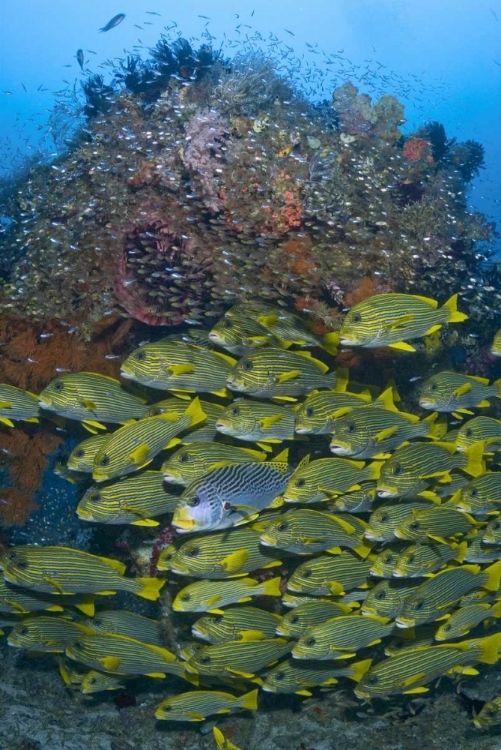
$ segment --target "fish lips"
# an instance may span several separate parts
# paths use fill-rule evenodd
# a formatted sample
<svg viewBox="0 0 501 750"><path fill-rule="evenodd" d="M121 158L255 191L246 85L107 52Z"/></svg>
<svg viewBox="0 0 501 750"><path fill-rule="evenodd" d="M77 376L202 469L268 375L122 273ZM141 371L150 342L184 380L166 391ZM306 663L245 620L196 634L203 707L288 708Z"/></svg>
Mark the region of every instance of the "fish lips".
<svg viewBox="0 0 501 750"><path fill-rule="evenodd" d="M415 626L415 620L410 619L397 617L395 621L396 626L401 629L406 629L411 628Z"/></svg>
<svg viewBox="0 0 501 750"><path fill-rule="evenodd" d="M353 452L348 445L338 442L332 441L329 445L329 450L333 453L337 455L344 456L348 456L353 455Z"/></svg>
<svg viewBox="0 0 501 750"><path fill-rule="evenodd" d="M38 405L43 408L48 410L52 410L56 408L55 407L52 401L49 397L40 395L38 398Z"/></svg>
<svg viewBox="0 0 501 750"><path fill-rule="evenodd" d="M378 497L385 499L387 498L389 499L393 498L398 497L399 493L396 489L388 488L381 488L377 487L377 493Z"/></svg>
<svg viewBox="0 0 501 750"><path fill-rule="evenodd" d="M420 400L419 398L419 405L421 408L430 409L435 409L437 408L437 404L433 400L425 398L421 398Z"/></svg>
<svg viewBox="0 0 501 750"><path fill-rule="evenodd" d="M223 421L216 421L215 425L215 429L219 432L223 434L227 434L231 435L232 434L232 430L231 425Z"/></svg>

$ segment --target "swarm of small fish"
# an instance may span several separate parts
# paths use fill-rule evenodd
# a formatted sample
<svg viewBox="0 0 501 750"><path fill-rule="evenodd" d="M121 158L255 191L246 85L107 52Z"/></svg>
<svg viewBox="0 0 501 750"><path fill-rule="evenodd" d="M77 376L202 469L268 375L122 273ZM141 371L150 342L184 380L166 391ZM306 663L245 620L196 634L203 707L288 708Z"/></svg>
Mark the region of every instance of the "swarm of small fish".
<svg viewBox="0 0 501 750"><path fill-rule="evenodd" d="M432 335L443 325L464 320L455 295L442 307L425 297L381 293L357 305L348 312L339 333L316 336L298 316L263 303L232 308L209 332L141 344L121 365L125 384L95 373L66 374L55 379L39 396L6 385L0 386L0 419L8 430L18 421L58 417L79 422L93 434L78 444L68 459L69 471L92 476L93 483L82 496L75 511L84 522L147 526L171 523L180 536L161 550L154 577L132 577L122 562L66 547L25 545L8 549L0 559L0 613L11 646L56 654L63 680L87 693L119 689L125 681L144 674L159 679L172 675L185 681L187 689L167 696L155 710L156 719L193 722L258 707L259 690L310 696L315 688L331 690L350 684L360 700L426 692L437 677L477 674L478 664L496 664L501 647L501 519L501 475L492 459L501 442L501 422L475 412L501 396L501 383L452 372L437 372L420 387L419 415L398 410L392 385L380 394L357 384L351 391L347 372L325 364L339 341L346 346L388 346L411 352L409 340ZM127 591L155 602L167 580L177 582L171 608L187 639L174 651L165 647L160 622L123 610L95 610L96 597ZM474 720L482 728L501 722L500 698L486 705ZM462 419L459 430L447 435L447 414ZM140 387L158 390L159 401L148 405ZM218 744L227 742L217 729Z"/></svg>

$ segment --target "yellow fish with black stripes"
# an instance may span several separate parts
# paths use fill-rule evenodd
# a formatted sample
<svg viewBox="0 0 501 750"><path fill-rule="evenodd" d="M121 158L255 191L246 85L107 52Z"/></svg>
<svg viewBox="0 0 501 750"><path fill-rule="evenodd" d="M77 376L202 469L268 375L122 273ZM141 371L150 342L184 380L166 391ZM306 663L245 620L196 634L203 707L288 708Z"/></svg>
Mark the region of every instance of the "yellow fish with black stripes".
<svg viewBox="0 0 501 750"><path fill-rule="evenodd" d="M258 689L256 689L241 696L235 696L229 693L213 690L190 691L169 697L160 703L155 710L155 718L160 720L179 721L200 722L212 715L230 714L244 710L257 710Z"/></svg>
<svg viewBox="0 0 501 750"><path fill-rule="evenodd" d="M343 321L339 334L342 346L382 347L386 346L400 350L414 352L416 348L405 342L433 334L445 324L465 321L469 317L457 309L458 294L453 295L441 308L434 299L416 295L396 293L381 293L367 298L350 309Z"/></svg>
<svg viewBox="0 0 501 750"><path fill-rule="evenodd" d="M485 638L474 639L454 644L443 644L431 646L425 646L389 657L373 665L364 675L355 688L355 693L359 698L366 699L401 694L420 694L428 691L427 685L446 673L479 674L472 666L478 663L496 664L501 643L501 632Z"/></svg>
<svg viewBox="0 0 501 750"><path fill-rule="evenodd" d="M205 420L205 414L202 410L199 399L195 398L187 407L182 415L168 412L152 417L146 417L134 423L125 425L114 432L102 447L95 455L92 476L96 483L122 476L136 471L146 466L163 450L171 447L181 442L177 436L186 429Z"/></svg>
<svg viewBox="0 0 501 750"><path fill-rule="evenodd" d="M259 447L266 450L271 450L270 443L279 443L285 440L295 439L295 412L288 406L282 406L271 403L259 402L248 399L236 399L222 412L215 425L217 432L241 440L256 442Z"/></svg>
<svg viewBox="0 0 501 750"><path fill-rule="evenodd" d="M57 617L38 615L25 618L12 629L8 637L9 645L34 651L57 653L63 653L67 645L83 635L89 635L92 631L87 627L66 617Z"/></svg>
<svg viewBox="0 0 501 750"><path fill-rule="evenodd" d="M79 372L62 375L52 380L40 394L38 398L39 406L44 409L66 418L81 421L89 431L95 432L99 429L106 429L104 423L122 424L145 416L148 408L143 400L126 391L118 380L104 375L88 372Z"/></svg>
<svg viewBox="0 0 501 750"><path fill-rule="evenodd" d="M281 580L278 576L261 582L250 578L242 578L226 581L222 580L208 581L201 580L184 587L175 597L172 606L175 611L186 612L200 612L209 611L218 614L222 612L221 608L231 604L250 601L255 596L264 596L281 597L281 592L280 588Z"/></svg>
<svg viewBox="0 0 501 750"><path fill-rule="evenodd" d="M208 392L218 395L226 396L226 382L236 360L228 355L179 341L161 340L156 342L146 344L133 351L120 367L122 377L152 388L171 391L175 393Z"/></svg>
<svg viewBox="0 0 501 750"><path fill-rule="evenodd" d="M76 511L78 517L82 520L106 524L129 524L139 526L156 526L160 523L153 519L167 513L173 513L180 497L166 491L161 471L146 470L136 475L126 477L116 482L104 486L100 485L93 485L87 490L77 506Z"/></svg>
<svg viewBox="0 0 501 750"><path fill-rule="evenodd" d="M14 427L14 421L24 421L32 423L38 423L40 410L38 401L39 397L35 394L12 385L6 384L0 384L0 423L10 427Z"/></svg>
<svg viewBox="0 0 501 750"><path fill-rule="evenodd" d="M266 453L250 449L219 443L202 441L191 443L176 450L162 465L162 471L163 477L166 482L187 487L193 482L202 477L212 469L225 464L231 464L255 462L262 462L266 457Z"/></svg>
<svg viewBox="0 0 501 750"><path fill-rule="evenodd" d="M448 412L461 419L463 414L473 414L472 407L485 408L490 406L490 398L495 397L501 398L501 379L490 384L487 378L446 371L442 371L430 377L423 385L419 397L419 404L422 408L440 412Z"/></svg>
<svg viewBox="0 0 501 750"><path fill-rule="evenodd" d="M278 633L278 629L283 619L280 615L257 607L249 606L240 606L236 607L228 607L218 614L209 614L201 616L192 626L192 635L212 644L240 640L260 640L266 638L272 638Z"/></svg>
<svg viewBox="0 0 501 750"><path fill-rule="evenodd" d="M94 555L90 553L68 547L54 546L19 545L9 549L0 558L0 567L7 582L38 592L61 595L68 594L93 593L104 595L113 594L117 591L128 591L146 599L154 601L158 598L165 581L157 578L126 578L124 574L126 565L114 559Z"/></svg>

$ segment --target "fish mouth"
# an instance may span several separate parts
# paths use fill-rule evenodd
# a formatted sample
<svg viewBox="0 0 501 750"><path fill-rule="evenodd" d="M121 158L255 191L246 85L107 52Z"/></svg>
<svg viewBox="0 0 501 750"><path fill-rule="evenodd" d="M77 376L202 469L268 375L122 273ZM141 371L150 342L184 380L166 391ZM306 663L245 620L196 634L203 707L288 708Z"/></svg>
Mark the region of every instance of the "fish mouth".
<svg viewBox="0 0 501 750"><path fill-rule="evenodd" d="M53 408L53 404L51 399L45 396L39 396L38 399L38 405L46 409L50 409Z"/></svg>
<svg viewBox="0 0 501 750"><path fill-rule="evenodd" d="M277 692L270 687L265 685L261 685L261 689L266 692L273 693Z"/></svg>
<svg viewBox="0 0 501 750"><path fill-rule="evenodd" d="M171 522L174 527L178 529L182 532L186 532L192 530L195 526L195 521L192 519L181 519L183 518L175 519L173 518Z"/></svg>
<svg viewBox="0 0 501 750"><path fill-rule="evenodd" d="M240 381L228 379L226 382L226 387L234 391L243 391L244 387L243 383L239 382Z"/></svg>
<svg viewBox="0 0 501 750"><path fill-rule="evenodd" d="M423 408L431 409L435 409L436 408L436 404L431 400L426 398L423 398L419 400L419 406Z"/></svg>
<svg viewBox="0 0 501 750"><path fill-rule="evenodd" d="M217 421L215 424L215 429L219 432L226 434L230 434L231 428L231 427L228 423L221 421Z"/></svg>
<svg viewBox="0 0 501 750"><path fill-rule="evenodd" d="M342 345L347 346L356 346L361 344L355 339L351 338L351 339L346 337L340 336L340 341L338 342Z"/></svg>
<svg viewBox="0 0 501 750"><path fill-rule="evenodd" d="M398 628L405 629L411 628L415 626L415 621L404 618L398 618L394 621Z"/></svg>
<svg viewBox="0 0 501 750"><path fill-rule="evenodd" d="M217 333L213 332L209 332L208 335L209 340L214 341L212 342L217 343L219 344L222 340L220 336Z"/></svg>
<svg viewBox="0 0 501 750"><path fill-rule="evenodd" d="M364 538L370 541L382 541L384 540L380 537L381 536L374 533L368 532L367 533L367 528L364 532Z"/></svg>
<svg viewBox="0 0 501 750"><path fill-rule="evenodd" d="M170 472L171 473L164 473L163 476L163 480L167 482L176 482L178 481L180 477L174 473Z"/></svg>
<svg viewBox="0 0 501 750"><path fill-rule="evenodd" d="M120 370L120 374L123 378L127 379L131 379L133 376L133 370L129 368L126 366L122 365Z"/></svg>
<svg viewBox="0 0 501 750"><path fill-rule="evenodd" d="M370 700L371 696L372 695L368 692L361 690L357 687L353 690L355 694L358 698L366 700Z"/></svg>
<svg viewBox="0 0 501 750"><path fill-rule="evenodd" d="M170 571L174 573L182 575L186 575L189 572L187 568L171 566Z"/></svg>
<svg viewBox="0 0 501 750"><path fill-rule="evenodd" d="M77 508L76 511L78 518L84 520L93 521L94 519L91 513L87 511L83 510L81 510Z"/></svg>
<svg viewBox="0 0 501 750"><path fill-rule="evenodd" d="M264 535L260 537L260 544L267 547L275 547L276 545L271 537L267 537Z"/></svg>
<svg viewBox="0 0 501 750"><path fill-rule="evenodd" d="M295 429L295 433L298 434L311 434L312 430L311 428L298 428L296 427Z"/></svg>
<svg viewBox="0 0 501 750"><path fill-rule="evenodd" d="M377 488L377 496L383 498L393 498L398 496L398 492L394 489L388 488Z"/></svg>
<svg viewBox="0 0 501 750"><path fill-rule="evenodd" d="M340 455L352 455L353 451L345 444L338 442L331 442L329 446L329 450L333 453Z"/></svg>

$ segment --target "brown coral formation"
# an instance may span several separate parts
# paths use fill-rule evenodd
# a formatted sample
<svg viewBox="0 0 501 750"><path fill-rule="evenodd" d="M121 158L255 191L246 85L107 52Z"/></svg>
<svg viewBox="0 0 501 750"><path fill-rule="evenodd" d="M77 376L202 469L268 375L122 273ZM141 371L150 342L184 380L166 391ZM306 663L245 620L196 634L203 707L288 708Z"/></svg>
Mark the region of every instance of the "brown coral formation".
<svg viewBox="0 0 501 750"><path fill-rule="evenodd" d="M406 137L402 135L403 105L389 94L374 102L351 82L334 89L331 102L315 106L277 74L272 60L253 52L230 63L204 49L204 62L190 80L181 71L195 58L184 40L170 50L165 39L142 71L140 61L123 63L111 88L90 79L85 87L86 101L80 112L89 119L70 151L55 163L30 171L1 211L15 220L0 240L13 258L3 289L3 308L30 318L73 321L85 332L107 312L122 310L139 320L169 325L185 320L195 322L220 313L222 306L259 297L309 310L326 324L347 302L347 295L366 278L373 278L381 290L413 291L441 297L445 286L459 291L477 317L491 316L500 299L484 265L495 231L482 215L469 213L465 197L469 182L482 165L483 149L472 141L455 144L433 123ZM182 59L174 76L175 55ZM287 252L296 242L301 249Z"/></svg>

